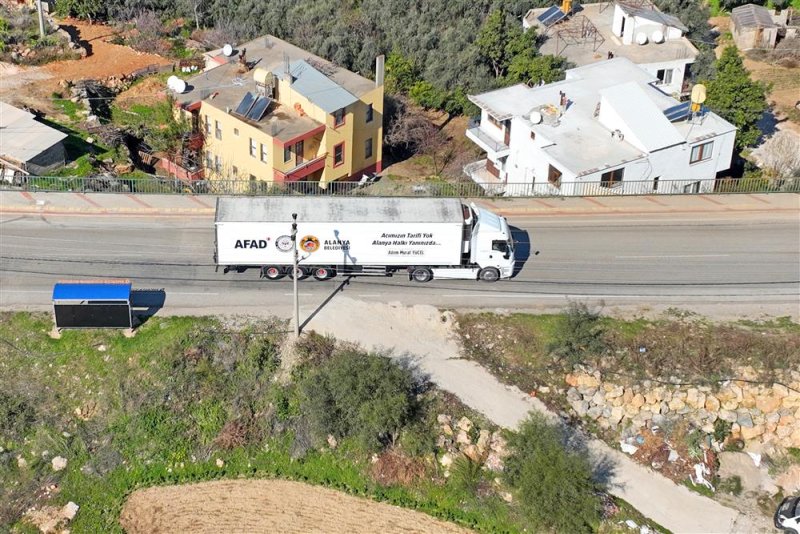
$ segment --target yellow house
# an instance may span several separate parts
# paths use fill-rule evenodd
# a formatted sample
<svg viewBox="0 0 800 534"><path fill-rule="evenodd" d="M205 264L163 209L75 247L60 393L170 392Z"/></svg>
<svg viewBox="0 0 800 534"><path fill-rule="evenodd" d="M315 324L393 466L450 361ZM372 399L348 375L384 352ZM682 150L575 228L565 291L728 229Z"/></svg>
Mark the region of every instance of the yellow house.
<svg viewBox="0 0 800 534"><path fill-rule="evenodd" d="M235 50L228 48L207 54L205 72L187 80L185 90L175 96L181 112L203 136L202 158L206 180L244 180L272 182L317 181L320 185L337 180L360 179L363 175L381 171L383 129L383 56L376 59L376 80L372 81L324 60L273 36L266 36L244 44Z"/></svg>

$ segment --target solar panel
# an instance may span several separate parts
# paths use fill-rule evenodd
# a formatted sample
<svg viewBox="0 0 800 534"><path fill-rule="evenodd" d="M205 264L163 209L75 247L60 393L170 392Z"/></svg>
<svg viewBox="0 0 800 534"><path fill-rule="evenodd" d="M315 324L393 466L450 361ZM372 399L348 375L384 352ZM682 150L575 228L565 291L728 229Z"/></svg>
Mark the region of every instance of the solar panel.
<svg viewBox="0 0 800 534"><path fill-rule="evenodd" d="M671 122L679 121L688 117L690 113L690 102L685 102L664 110L663 112L666 118Z"/></svg>
<svg viewBox="0 0 800 534"><path fill-rule="evenodd" d="M557 13L556 13L544 23L548 27L554 26L553 25L562 20L568 15L559 9Z"/></svg>
<svg viewBox="0 0 800 534"><path fill-rule="evenodd" d="M247 92L235 110L236 114L244 116L249 112L255 101L255 98L253 94L249 92Z"/></svg>
<svg viewBox="0 0 800 534"><path fill-rule="evenodd" d="M263 116L271 101L271 99L267 97L258 97L247 115L247 118L254 121L259 121Z"/></svg>
<svg viewBox="0 0 800 534"><path fill-rule="evenodd" d="M541 23L546 24L545 21L551 17L555 15L555 13L560 11L559 7L554 6L549 8L544 12L537 17L537 18Z"/></svg>

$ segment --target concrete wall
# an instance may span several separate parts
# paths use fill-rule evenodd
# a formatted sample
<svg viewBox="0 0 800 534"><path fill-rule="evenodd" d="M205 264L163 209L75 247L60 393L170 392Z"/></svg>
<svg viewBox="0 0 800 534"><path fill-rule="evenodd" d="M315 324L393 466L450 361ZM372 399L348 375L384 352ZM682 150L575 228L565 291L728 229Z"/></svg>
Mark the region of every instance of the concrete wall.
<svg viewBox="0 0 800 534"><path fill-rule="evenodd" d="M639 64L638 66L655 77L658 75L658 70L663 69L673 69L672 81L668 84L662 84L660 83L656 85L659 89L666 94L670 95L681 94L682 88L688 66L694 62L694 58L685 58L683 59L677 59L670 61L664 61L655 63Z"/></svg>
<svg viewBox="0 0 800 534"><path fill-rule="evenodd" d="M748 50L756 48L771 49L775 47L778 32L778 28L764 28L759 31L754 28L739 28L732 24L732 34L737 47L741 50Z"/></svg>

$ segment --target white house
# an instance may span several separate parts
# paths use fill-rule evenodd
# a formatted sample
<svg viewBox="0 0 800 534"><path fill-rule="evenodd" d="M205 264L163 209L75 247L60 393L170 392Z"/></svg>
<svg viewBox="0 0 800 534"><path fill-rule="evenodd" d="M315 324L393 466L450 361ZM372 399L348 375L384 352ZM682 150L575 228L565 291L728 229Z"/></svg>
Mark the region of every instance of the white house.
<svg viewBox="0 0 800 534"><path fill-rule="evenodd" d="M489 190L510 195L548 194L579 195L599 192L624 194L648 192L659 193L711 191L717 174L730 167L736 130L734 126L706 109L691 114L689 102L682 103L659 90L656 78L623 57L609 60L568 70L564 81L536 87L521 84L469 97L482 110L480 123L471 125L465 134L486 152L486 158L465 166L465 173Z"/></svg>
<svg viewBox="0 0 800 534"><path fill-rule="evenodd" d="M669 94L682 94L688 91L688 73L699 52L685 36L687 29L678 18L661 12L650 1L626 2L619 1L612 3L600 3L586 4L575 7L570 15L548 26L549 19L543 16L545 9L531 9L522 20L524 29L534 27L545 40L540 49L541 53L561 56L578 66L582 66L615 57L626 57L656 77L662 90Z"/></svg>

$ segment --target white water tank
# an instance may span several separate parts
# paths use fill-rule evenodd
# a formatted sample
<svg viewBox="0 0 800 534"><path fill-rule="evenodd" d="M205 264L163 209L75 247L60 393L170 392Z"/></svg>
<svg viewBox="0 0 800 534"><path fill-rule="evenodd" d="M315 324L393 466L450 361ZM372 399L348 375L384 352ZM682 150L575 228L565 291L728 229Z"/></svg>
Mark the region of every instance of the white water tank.
<svg viewBox="0 0 800 534"><path fill-rule="evenodd" d="M640 32L636 34L636 41L639 45L643 45L647 43L648 39L647 35L643 32Z"/></svg>
<svg viewBox="0 0 800 534"><path fill-rule="evenodd" d="M660 43L664 42L664 33L660 30L656 30L652 33L651 38L654 43Z"/></svg>

